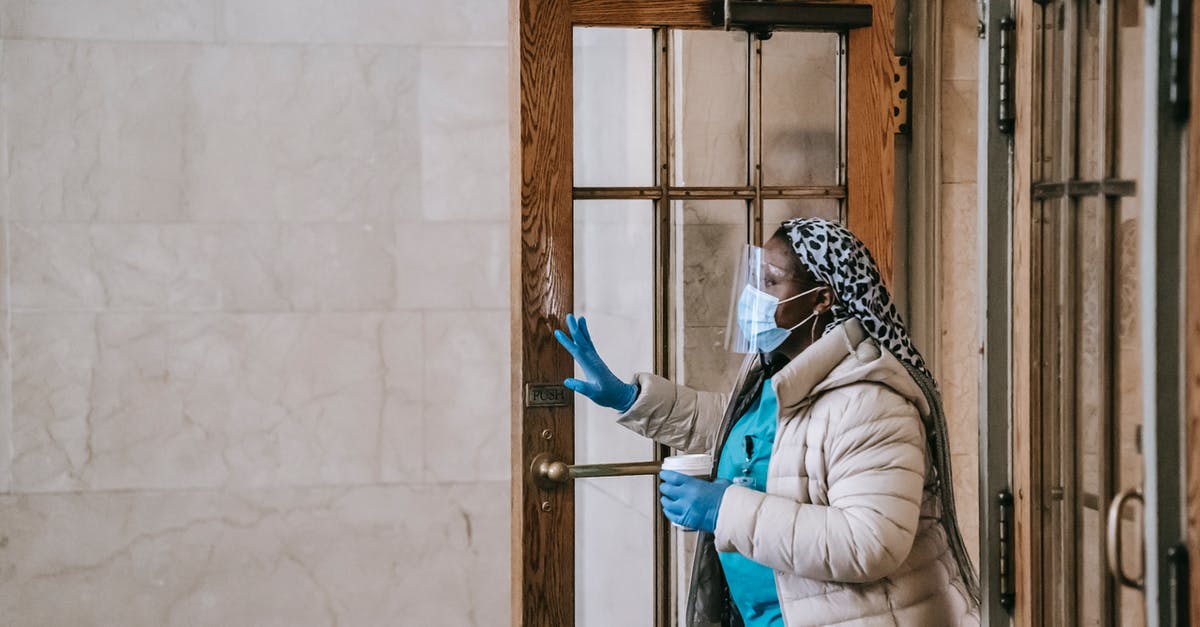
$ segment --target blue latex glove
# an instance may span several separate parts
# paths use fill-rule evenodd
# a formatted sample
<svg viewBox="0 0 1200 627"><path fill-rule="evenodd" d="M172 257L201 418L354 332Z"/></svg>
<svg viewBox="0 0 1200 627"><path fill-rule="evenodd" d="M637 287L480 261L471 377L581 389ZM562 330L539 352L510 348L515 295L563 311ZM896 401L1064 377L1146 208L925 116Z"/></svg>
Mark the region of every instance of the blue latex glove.
<svg viewBox="0 0 1200 627"><path fill-rule="evenodd" d="M672 522L687 528L710 532L715 532L719 508L725 491L732 483L723 478L712 482L664 469L658 474L662 481L659 488L664 515Z"/></svg>
<svg viewBox="0 0 1200 627"><path fill-rule="evenodd" d="M560 330L555 330L554 336L567 350L581 367L587 380L569 378L564 381L564 386L591 399L596 404L614 409L623 413L633 405L638 393L637 387L618 379L598 355L589 334L585 320L581 317L577 319L569 313L566 319L570 336Z"/></svg>

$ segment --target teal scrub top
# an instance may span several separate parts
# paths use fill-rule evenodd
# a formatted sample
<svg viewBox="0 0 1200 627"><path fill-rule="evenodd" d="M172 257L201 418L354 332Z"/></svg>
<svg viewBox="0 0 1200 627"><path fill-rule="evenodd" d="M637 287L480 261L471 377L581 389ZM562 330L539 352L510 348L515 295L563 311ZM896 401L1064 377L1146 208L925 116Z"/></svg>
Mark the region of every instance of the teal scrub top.
<svg viewBox="0 0 1200 627"><path fill-rule="evenodd" d="M770 379L766 379L758 400L733 427L720 454L717 476L765 493L768 467L776 434L778 403ZM717 554L723 568L733 602L739 610L746 627L783 627L784 623L777 594L773 569L753 561L736 552L722 552Z"/></svg>

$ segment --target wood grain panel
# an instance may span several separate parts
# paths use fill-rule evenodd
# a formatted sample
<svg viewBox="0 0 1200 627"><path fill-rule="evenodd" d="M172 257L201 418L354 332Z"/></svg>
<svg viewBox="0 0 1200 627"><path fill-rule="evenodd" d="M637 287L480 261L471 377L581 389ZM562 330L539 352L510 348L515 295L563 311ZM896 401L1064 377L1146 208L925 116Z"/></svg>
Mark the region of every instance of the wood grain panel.
<svg viewBox="0 0 1200 627"><path fill-rule="evenodd" d="M570 486L547 492L533 484L528 471L532 458L545 451L568 463L573 463L574 424L573 407L525 409L522 395L526 383L560 382L572 372L570 357L554 341L552 331L561 326L573 303L572 154L572 37L569 0L510 0L510 27L512 119L511 127L512 169L511 269L512 311L512 626L553 627L574 624L574 494Z"/></svg>
<svg viewBox="0 0 1200 627"><path fill-rule="evenodd" d="M1014 627L1034 627L1039 605L1035 580L1038 552L1036 526L1038 507L1033 464L1036 439L1034 415L1036 373L1033 368L1036 337L1032 304L1036 302L1033 241L1037 232L1030 191L1032 178L1033 86L1034 8L1032 3L1019 2L1015 8L1016 34L1014 100L1016 119L1014 141L1013 201L1012 372L1012 488L1014 499L1014 531L1013 572L1016 601L1013 618Z"/></svg>
<svg viewBox="0 0 1200 627"><path fill-rule="evenodd" d="M1186 306L1185 317L1185 413L1187 492L1187 532L1186 541L1189 548L1190 576L1190 625L1200 625L1200 255L1186 254L1185 283ZM1200 34L1200 10L1193 8L1192 18L1191 69L1191 114L1188 132L1188 168L1186 175L1185 215L1187 234L1185 251L1200 251L1200 117L1196 114L1200 106L1200 44L1195 40Z"/></svg>
<svg viewBox="0 0 1200 627"><path fill-rule="evenodd" d="M633 27L666 26L681 28L712 28L713 3L708 0L571 0L572 21L577 26L626 26Z"/></svg>
<svg viewBox="0 0 1200 627"><path fill-rule="evenodd" d="M872 27L852 30L849 39L847 93L847 176L848 182L847 219L849 228L864 242L872 253L886 282L893 286L895 248L895 136L891 110L892 104L893 66L895 62L895 0L875 0L859 4L873 4L873 22Z"/></svg>

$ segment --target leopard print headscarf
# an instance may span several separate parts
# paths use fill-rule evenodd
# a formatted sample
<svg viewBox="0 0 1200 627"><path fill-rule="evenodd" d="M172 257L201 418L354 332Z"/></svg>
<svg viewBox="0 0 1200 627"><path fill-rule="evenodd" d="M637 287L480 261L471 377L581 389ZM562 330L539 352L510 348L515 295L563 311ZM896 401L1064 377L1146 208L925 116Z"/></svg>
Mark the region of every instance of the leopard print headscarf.
<svg viewBox="0 0 1200 627"><path fill-rule="evenodd" d="M818 281L831 287L836 296L832 309L834 320L823 332L827 332L852 317L858 319L869 336L903 363L930 405L927 434L934 464L936 488L941 504L941 523L959 568L967 594L978 603L979 597L978 577L964 542L957 522L947 424L936 382L920 354L911 342L906 328L879 273L876 263L865 245L842 224L818 218L800 218L782 222L782 227L802 264Z"/></svg>
<svg viewBox="0 0 1200 627"><path fill-rule="evenodd" d="M834 320L824 331L829 331L852 317L859 319L866 333L900 360L932 378L921 355L912 344L905 326L880 275L875 262L869 251L860 240L841 224L818 218L801 218L787 221L782 224L793 248L803 264L819 282L831 286L837 298L832 308Z"/></svg>

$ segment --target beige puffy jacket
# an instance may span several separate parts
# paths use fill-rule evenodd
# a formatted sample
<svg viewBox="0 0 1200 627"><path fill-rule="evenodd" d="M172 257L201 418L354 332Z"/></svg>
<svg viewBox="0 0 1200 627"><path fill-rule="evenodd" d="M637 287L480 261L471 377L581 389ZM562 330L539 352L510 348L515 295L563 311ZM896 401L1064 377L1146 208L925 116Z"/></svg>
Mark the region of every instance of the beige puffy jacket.
<svg viewBox="0 0 1200 627"><path fill-rule="evenodd" d="M969 600L939 520L940 509L933 484L925 485L931 466L922 416L928 416L928 402L900 361L865 336L858 321L852 319L823 336L772 378L779 408L776 437L769 465L766 493L732 485L725 493L718 515L715 542L717 551L736 551L775 570L776 587L786 625L909 626L977 625L978 611ZM640 392L633 406L618 419L621 425L684 452L713 452L729 395L696 391L651 374L637 374Z"/></svg>

